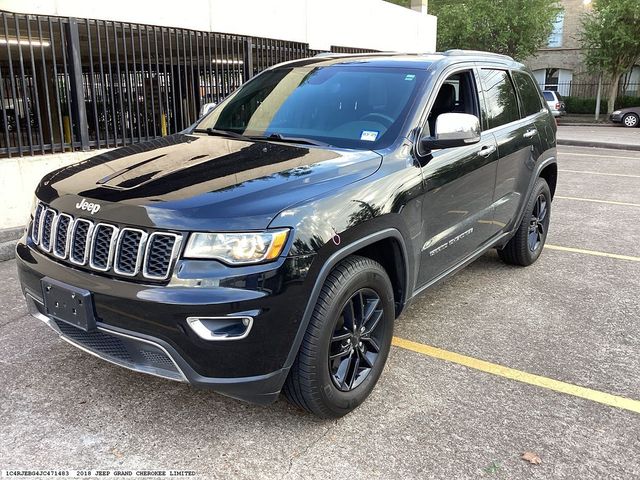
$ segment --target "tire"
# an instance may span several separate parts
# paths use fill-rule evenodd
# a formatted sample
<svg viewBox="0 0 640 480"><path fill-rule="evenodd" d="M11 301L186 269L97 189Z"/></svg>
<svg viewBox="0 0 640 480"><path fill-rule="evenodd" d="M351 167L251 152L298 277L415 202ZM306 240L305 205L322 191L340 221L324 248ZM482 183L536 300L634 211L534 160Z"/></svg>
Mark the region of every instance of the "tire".
<svg viewBox="0 0 640 480"><path fill-rule="evenodd" d="M526 266L533 264L539 257L544 247L548 231L551 212L551 194L547 182L542 178L538 178L525 208L521 222L515 234L504 248L498 250L498 254L505 263L513 265ZM543 215L539 215L542 210Z"/></svg>
<svg viewBox="0 0 640 480"><path fill-rule="evenodd" d="M286 398L293 404L321 418L338 418L350 412L363 402L373 389L381 374L389 352L392 338L395 313L393 289L387 273L380 264L368 258L352 255L340 262L330 273L323 286L296 359L283 388ZM371 313L368 319L358 318L359 312ZM352 327L363 323L366 327L364 332ZM367 308L358 310L358 304L367 304ZM347 361L354 362L345 367ZM354 323L349 318L356 318ZM337 358L330 359L330 354Z"/></svg>
<svg viewBox="0 0 640 480"><path fill-rule="evenodd" d="M625 127L630 128L634 128L639 126L640 124L640 117L637 115L633 113L627 113L622 119L622 123Z"/></svg>

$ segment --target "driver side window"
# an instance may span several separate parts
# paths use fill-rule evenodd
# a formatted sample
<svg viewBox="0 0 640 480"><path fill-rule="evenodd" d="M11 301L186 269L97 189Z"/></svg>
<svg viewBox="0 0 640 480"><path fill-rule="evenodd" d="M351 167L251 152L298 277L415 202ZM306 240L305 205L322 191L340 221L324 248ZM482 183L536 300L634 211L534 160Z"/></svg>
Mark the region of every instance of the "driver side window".
<svg viewBox="0 0 640 480"><path fill-rule="evenodd" d="M472 70L457 72L448 77L441 86L427 118L429 133L432 137L435 133L435 128L437 117L444 113L465 113L479 116L476 89L474 78Z"/></svg>

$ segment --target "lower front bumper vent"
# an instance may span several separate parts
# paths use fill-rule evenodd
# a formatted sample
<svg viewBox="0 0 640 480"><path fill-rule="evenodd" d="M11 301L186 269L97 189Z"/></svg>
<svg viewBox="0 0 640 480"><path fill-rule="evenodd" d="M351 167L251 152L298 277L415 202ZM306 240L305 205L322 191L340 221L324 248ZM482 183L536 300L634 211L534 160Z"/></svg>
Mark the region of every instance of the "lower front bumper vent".
<svg viewBox="0 0 640 480"><path fill-rule="evenodd" d="M156 343L99 326L98 330L87 332L65 322L50 318L44 314L44 308L41 303L29 295L27 295L30 313L35 317L44 322L59 334L62 339L81 349L102 359L132 370L173 380L187 382L186 377L169 355L167 351Z"/></svg>

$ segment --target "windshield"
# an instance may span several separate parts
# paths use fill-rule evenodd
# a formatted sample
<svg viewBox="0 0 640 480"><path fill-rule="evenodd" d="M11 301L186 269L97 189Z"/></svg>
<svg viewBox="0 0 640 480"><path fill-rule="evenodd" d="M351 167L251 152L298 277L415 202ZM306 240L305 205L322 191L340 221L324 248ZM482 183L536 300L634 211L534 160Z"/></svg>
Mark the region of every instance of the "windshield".
<svg viewBox="0 0 640 480"><path fill-rule="evenodd" d="M402 68L391 68L344 65L323 66L281 67L263 73L242 87L197 124L196 131L208 129L231 132L251 137L269 137L282 140L306 139L310 143L323 143L339 147L371 149L387 147L394 141L425 77L425 71Z"/></svg>

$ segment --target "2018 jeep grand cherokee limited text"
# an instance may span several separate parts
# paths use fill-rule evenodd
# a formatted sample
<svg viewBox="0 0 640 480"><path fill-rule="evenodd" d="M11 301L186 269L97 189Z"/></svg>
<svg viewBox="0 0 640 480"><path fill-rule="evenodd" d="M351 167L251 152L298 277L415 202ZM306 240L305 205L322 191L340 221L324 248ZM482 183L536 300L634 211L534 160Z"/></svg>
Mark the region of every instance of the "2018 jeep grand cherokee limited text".
<svg viewBox="0 0 640 480"><path fill-rule="evenodd" d="M545 241L556 178L555 123L530 73L508 57L477 52L452 51L433 55L378 54L321 56L277 65L254 77L186 132L110 151L46 175L36 190L36 202L27 232L16 248L20 280L31 312L72 344L109 361L139 371L203 386L233 397L264 404L274 401L282 389L291 402L325 418L343 415L362 403L378 380L390 349L394 322L413 297L494 247L509 264L529 265L539 257Z"/></svg>

